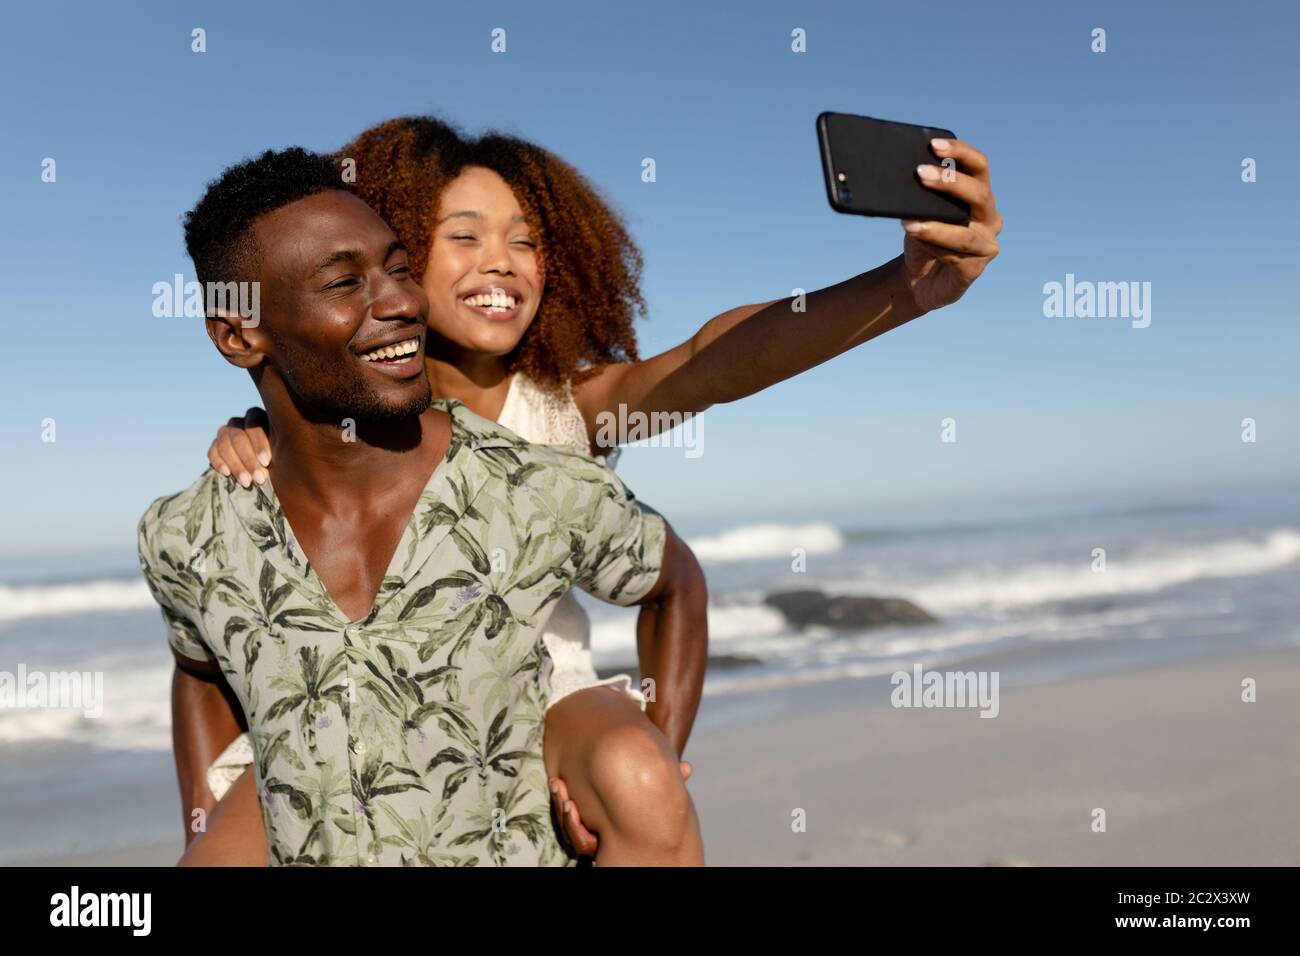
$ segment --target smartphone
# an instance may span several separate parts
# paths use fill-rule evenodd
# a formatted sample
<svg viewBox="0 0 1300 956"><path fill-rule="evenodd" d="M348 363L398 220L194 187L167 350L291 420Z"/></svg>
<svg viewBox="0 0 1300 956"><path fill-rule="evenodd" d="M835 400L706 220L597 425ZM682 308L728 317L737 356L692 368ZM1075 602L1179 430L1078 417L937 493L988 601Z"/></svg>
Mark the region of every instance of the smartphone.
<svg viewBox="0 0 1300 956"><path fill-rule="evenodd" d="M901 219L932 220L962 224L969 221L969 206L962 200L922 185L915 169L920 164L943 165L929 147L931 138L956 138L950 130L840 113L824 112L817 117L817 128L828 198L833 209L841 213Z"/></svg>

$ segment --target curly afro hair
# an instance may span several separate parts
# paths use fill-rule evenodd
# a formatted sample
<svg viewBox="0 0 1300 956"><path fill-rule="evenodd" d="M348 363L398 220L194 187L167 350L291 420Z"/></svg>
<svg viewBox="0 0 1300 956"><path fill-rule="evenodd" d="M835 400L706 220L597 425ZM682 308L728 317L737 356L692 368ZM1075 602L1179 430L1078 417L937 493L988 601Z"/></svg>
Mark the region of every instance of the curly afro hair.
<svg viewBox="0 0 1300 956"><path fill-rule="evenodd" d="M383 122L363 132L330 157L348 175L353 191L373 208L407 244L411 269L417 281L421 278L428 256L433 220L442 191L465 165L466 142L454 126L432 117L408 117Z"/></svg>
<svg viewBox="0 0 1300 956"><path fill-rule="evenodd" d="M378 124L333 155L338 164L350 159L355 165L355 191L390 224L408 247L411 269L419 281L427 262L439 201L445 186L469 165L492 169L511 187L539 241L539 260L546 282L539 312L518 345L505 359L508 370L522 372L543 387L561 395L569 383L581 381L604 364L638 359L633 321L646 312L640 285L643 258L620 219L596 189L572 167L543 148L514 137L491 133L470 142L451 125L434 117L403 117Z"/></svg>
<svg viewBox="0 0 1300 956"><path fill-rule="evenodd" d="M223 282L247 279L255 267L257 252L252 226L255 219L300 199L328 190L346 188L339 171L328 156L293 147L279 152L268 150L260 156L229 167L209 185L197 205L186 214L184 221L185 243L200 282Z"/></svg>

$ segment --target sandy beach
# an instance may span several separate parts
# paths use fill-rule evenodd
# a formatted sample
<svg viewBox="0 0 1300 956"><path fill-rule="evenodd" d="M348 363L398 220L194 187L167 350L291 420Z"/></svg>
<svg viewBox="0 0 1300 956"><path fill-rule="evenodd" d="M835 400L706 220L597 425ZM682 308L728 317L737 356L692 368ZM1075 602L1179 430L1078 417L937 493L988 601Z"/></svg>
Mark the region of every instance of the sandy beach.
<svg viewBox="0 0 1300 956"><path fill-rule="evenodd" d="M710 865L1296 865L1300 858L1300 649L1231 656L1002 691L999 717L985 720L972 711L862 706L702 737L691 748L700 773L692 788L702 815ZM1259 690L1257 703L1241 702L1241 680L1254 676ZM791 812L796 806L807 810L807 833L791 833ZM1106 833L1091 832L1091 812L1097 806L1106 810Z"/></svg>
<svg viewBox="0 0 1300 956"><path fill-rule="evenodd" d="M796 715L698 731L687 754L697 767L690 786L700 812L709 865L959 865L1297 865L1300 854L1300 647L1191 661L1001 690L999 716L982 719L974 709L904 709L889 706L887 684L863 681L849 691L850 700ZM38 861L62 865L171 865L180 851L176 843ZM1248 676L1257 680L1257 702L1241 701L1241 681ZM1106 810L1106 832L1092 832L1093 808ZM796 810L804 810L805 833L791 828Z"/></svg>

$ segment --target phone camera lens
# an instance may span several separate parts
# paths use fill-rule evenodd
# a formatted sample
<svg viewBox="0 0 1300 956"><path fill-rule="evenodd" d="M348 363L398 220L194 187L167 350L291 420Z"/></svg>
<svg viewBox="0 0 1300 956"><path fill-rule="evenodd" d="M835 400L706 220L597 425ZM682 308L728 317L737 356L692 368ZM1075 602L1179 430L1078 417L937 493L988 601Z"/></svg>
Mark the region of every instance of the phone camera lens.
<svg viewBox="0 0 1300 956"><path fill-rule="evenodd" d="M852 200L851 190L846 186L841 186L839 190L841 201L845 203L850 203Z"/></svg>

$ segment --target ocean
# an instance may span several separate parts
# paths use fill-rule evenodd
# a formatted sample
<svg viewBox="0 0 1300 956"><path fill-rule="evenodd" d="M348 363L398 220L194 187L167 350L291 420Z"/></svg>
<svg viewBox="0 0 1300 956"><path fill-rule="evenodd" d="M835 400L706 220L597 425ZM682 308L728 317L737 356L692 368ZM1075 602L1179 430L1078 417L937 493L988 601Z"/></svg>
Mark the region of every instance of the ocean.
<svg viewBox="0 0 1300 956"><path fill-rule="evenodd" d="M889 674L913 668L998 670L1004 687L1209 655L1300 643L1300 496L1291 491L1244 491L1146 500L1101 500L830 515L811 519L676 525L703 563L710 587L710 667L697 728L734 725L870 694L888 700ZM103 673L103 713L93 718L76 709L0 706L0 863L179 840L180 814L170 756L170 660L159 616L138 573L133 551L118 555L0 562L0 673L74 671ZM932 623L861 630L795 627L763 600L769 593L816 589L828 595L898 597L913 602L935 618ZM603 672L635 667L635 610L611 607L579 595L592 617L594 659Z"/></svg>

